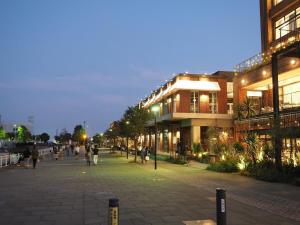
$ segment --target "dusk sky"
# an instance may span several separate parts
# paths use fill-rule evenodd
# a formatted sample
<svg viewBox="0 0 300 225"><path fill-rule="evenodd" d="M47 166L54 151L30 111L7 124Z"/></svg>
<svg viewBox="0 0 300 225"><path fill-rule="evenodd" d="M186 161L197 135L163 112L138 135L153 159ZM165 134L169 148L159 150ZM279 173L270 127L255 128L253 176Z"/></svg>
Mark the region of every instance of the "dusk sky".
<svg viewBox="0 0 300 225"><path fill-rule="evenodd" d="M119 119L128 106L135 104L167 79L171 78L173 73L188 71L195 73L210 73L220 70L232 70L235 65L259 52L260 44L259 0L220 0L216 1L206 0L98 0L44 0L0 0L0 90L0 113L4 122L27 121L28 116L33 115L35 120L34 132L38 134L45 131L54 136L56 130L65 128L72 133L75 125L87 121L89 135L104 131L111 121Z"/></svg>

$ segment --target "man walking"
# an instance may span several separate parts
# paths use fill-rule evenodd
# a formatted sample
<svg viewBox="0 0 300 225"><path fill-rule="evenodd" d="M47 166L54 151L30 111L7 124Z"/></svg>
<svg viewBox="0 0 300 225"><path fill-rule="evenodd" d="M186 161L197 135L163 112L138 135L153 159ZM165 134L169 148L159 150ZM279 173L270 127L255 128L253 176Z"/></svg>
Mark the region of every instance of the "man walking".
<svg viewBox="0 0 300 225"><path fill-rule="evenodd" d="M38 159L39 154L38 150L36 146L36 144L34 144L33 147L32 154L33 168L34 170L36 168L36 164Z"/></svg>

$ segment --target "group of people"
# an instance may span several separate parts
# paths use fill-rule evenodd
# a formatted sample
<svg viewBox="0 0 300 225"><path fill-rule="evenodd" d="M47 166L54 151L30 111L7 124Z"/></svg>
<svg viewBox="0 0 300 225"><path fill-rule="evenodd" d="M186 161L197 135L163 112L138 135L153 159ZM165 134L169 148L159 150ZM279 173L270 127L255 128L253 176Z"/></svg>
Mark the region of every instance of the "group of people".
<svg viewBox="0 0 300 225"><path fill-rule="evenodd" d="M95 145L91 145L88 144L86 145L85 146L86 153L85 154L87 165L90 166L91 164L91 160L93 160L94 165L97 165L98 164L99 150L98 145L94 144ZM92 157L93 155L93 159Z"/></svg>

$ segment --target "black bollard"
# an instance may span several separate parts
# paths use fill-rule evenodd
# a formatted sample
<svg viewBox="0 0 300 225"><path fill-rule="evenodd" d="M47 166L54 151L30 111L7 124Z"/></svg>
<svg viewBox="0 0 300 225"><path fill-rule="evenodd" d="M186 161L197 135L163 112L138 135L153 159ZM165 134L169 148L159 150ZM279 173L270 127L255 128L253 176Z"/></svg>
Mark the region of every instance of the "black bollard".
<svg viewBox="0 0 300 225"><path fill-rule="evenodd" d="M216 211L217 225L226 225L226 191L223 189L217 188L216 191Z"/></svg>
<svg viewBox="0 0 300 225"><path fill-rule="evenodd" d="M113 199L109 199L109 212L108 225L119 225L119 200L116 198L111 198Z"/></svg>

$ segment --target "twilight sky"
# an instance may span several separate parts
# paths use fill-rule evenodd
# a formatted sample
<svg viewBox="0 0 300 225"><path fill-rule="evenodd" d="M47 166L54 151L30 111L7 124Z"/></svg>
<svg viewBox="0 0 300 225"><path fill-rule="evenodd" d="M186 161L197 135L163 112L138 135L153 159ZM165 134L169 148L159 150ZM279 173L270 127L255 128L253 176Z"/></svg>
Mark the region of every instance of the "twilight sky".
<svg viewBox="0 0 300 225"><path fill-rule="evenodd" d="M187 71L197 73L205 72L210 73L219 70L232 70L233 66L259 52L260 44L259 1L223 0L212 1L208 0L93 0L87 1L81 0L0 0L0 113L4 122L27 121L29 114L35 117L35 133L48 132L52 135L59 129L67 128L71 133L75 125L87 121L89 134L104 131L111 121L119 119L127 107L134 104L175 73Z"/></svg>

